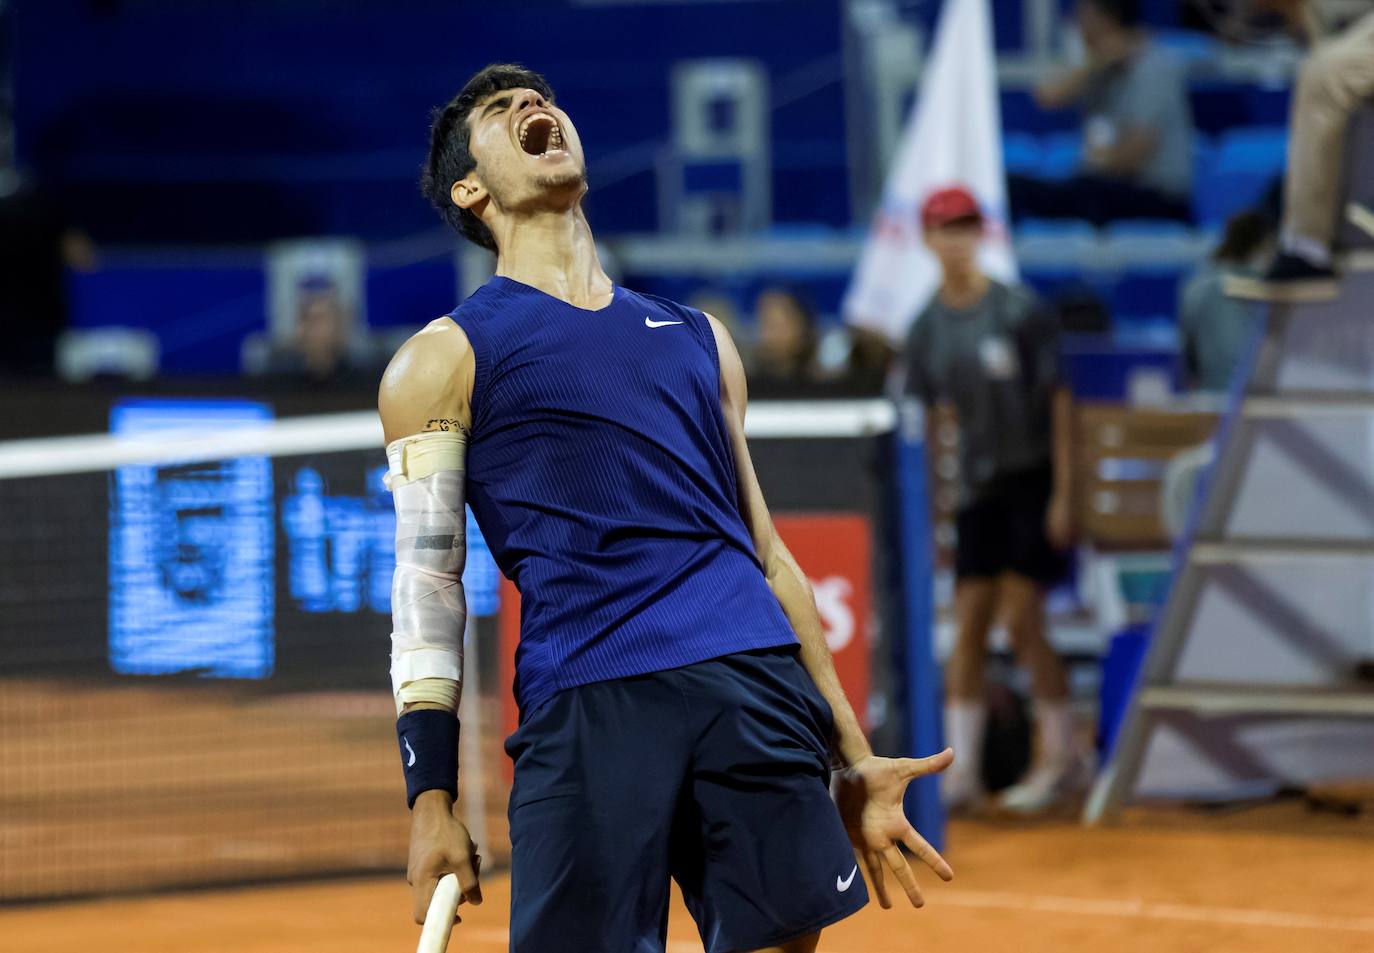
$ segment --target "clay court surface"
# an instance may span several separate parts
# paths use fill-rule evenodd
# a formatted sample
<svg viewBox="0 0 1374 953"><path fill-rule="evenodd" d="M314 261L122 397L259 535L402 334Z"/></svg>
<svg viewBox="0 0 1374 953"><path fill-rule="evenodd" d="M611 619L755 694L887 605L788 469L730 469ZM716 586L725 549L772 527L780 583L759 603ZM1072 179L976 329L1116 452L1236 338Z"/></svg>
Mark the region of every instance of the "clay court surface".
<svg viewBox="0 0 1374 953"><path fill-rule="evenodd" d="M127 894L108 898L0 906L0 953L410 953L418 937L403 876L406 824L390 726L391 699L380 694L258 695L202 687L55 690L52 685L9 680L0 743L0 893L13 899L68 894ZM957 873L950 886L924 874L927 908L869 909L825 932L823 953L888 953L935 950L953 953L1213 953L1374 952L1374 800L1366 798L1363 816L1316 814L1293 802L1213 813L1177 808L1134 808L1115 826L1087 830L1070 818L1039 822L967 821L952 824L946 853ZM483 854L493 866L483 907L466 910L449 949L469 953L505 951L509 885L499 868L508 858L498 732L483 744L495 795L485 801ZM184 892L158 890L166 884L227 880L261 882L286 875L295 883ZM670 953L700 949L691 921L679 905L670 923ZM397 872L360 879L299 879L350 865Z"/></svg>
<svg viewBox="0 0 1374 953"><path fill-rule="evenodd" d="M1117 827L1088 831L1068 821L1013 826L995 822L963 822L952 826L948 854L956 867L957 881L945 887L923 877L929 903L925 910L870 908L825 933L824 953L893 953L922 950L1034 953L1164 951L1262 953L1374 951L1374 825L1369 820L1314 816L1295 805L1275 805L1218 817L1178 811L1136 811ZM61 903L0 909L0 950L9 953L375 953L413 950L418 929L408 922L409 897L400 874L392 877ZM509 881L499 873L486 880L484 906L465 911L449 949L466 953L495 953L505 949ZM691 922L679 905L671 921L669 953L700 950Z"/></svg>

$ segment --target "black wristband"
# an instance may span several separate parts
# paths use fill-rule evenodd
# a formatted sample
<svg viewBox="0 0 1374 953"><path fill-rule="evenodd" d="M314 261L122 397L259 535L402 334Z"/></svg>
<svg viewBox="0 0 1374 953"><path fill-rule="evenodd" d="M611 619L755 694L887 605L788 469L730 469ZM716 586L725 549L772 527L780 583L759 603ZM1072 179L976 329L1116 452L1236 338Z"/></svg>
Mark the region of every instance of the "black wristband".
<svg viewBox="0 0 1374 953"><path fill-rule="evenodd" d="M407 804L411 809L420 794L428 790L442 790L448 792L451 798L457 799L459 720L453 712L436 709L421 709L405 713L398 718L396 727L407 791Z"/></svg>

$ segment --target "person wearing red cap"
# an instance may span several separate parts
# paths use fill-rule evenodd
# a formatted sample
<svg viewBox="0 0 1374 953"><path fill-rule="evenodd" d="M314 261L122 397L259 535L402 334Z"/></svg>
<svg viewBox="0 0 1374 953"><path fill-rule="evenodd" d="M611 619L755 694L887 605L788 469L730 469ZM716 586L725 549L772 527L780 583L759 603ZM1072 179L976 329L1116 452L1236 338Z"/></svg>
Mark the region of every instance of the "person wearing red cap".
<svg viewBox="0 0 1374 953"><path fill-rule="evenodd" d="M986 225L976 198L958 185L936 190L925 201L920 214L926 243L942 265L942 284L912 327L906 348L906 390L932 405L945 400L954 405L960 422L960 462L955 601L957 640L946 670L946 732L960 759L944 774L944 797L951 809L976 808L985 797L980 772L987 713L984 673L988 632L999 613L1006 624L1019 663L1031 672L1040 757L1032 772L1001 796L1004 808L1027 813L1045 809L1085 781L1083 759L1075 742L1064 667L1046 639L1043 590L1063 573L1062 553L1072 541L1069 433L1072 403L1059 375L1058 326L1028 289L991 280L977 265L977 252Z"/></svg>
<svg viewBox="0 0 1374 953"><path fill-rule="evenodd" d="M928 232L953 225L966 225L981 236L983 221L982 211L974 195L962 185L951 185L934 191L926 198L921 211L922 227Z"/></svg>

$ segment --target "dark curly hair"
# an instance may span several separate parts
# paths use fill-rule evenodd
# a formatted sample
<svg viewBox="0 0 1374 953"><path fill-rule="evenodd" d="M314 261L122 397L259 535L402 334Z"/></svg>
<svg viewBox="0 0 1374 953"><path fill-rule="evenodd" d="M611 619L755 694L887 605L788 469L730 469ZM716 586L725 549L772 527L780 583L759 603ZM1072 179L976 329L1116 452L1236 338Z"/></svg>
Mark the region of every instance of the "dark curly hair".
<svg viewBox="0 0 1374 953"><path fill-rule="evenodd" d="M518 88L532 88L551 104L554 100L553 90L542 75L517 64L502 63L489 65L471 77L459 93L443 108L434 110L430 134L430 147L421 177L421 190L448 224L469 240L492 251L498 250L490 230L472 210L460 208L452 202L451 193L453 184L468 175L478 164L470 151L470 131L466 119L476 104L500 91Z"/></svg>

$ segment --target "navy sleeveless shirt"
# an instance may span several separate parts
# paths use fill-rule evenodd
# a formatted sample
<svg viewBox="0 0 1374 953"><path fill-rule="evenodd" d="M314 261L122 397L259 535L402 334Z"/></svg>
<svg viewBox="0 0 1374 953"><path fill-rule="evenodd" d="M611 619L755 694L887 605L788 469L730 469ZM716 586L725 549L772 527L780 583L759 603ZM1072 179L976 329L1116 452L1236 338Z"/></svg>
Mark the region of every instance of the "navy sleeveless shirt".
<svg viewBox="0 0 1374 953"><path fill-rule="evenodd" d="M473 346L475 368L466 480L467 501L499 567L521 592L521 641L517 652L515 694L523 715L557 692L573 686L669 669L741 651L796 643L796 637L766 581L739 507L733 454L722 412L719 363L712 331L702 312L615 286L611 304L598 311L581 309L513 279L496 276L450 314Z"/></svg>

